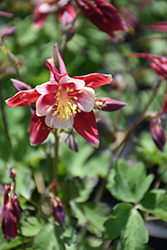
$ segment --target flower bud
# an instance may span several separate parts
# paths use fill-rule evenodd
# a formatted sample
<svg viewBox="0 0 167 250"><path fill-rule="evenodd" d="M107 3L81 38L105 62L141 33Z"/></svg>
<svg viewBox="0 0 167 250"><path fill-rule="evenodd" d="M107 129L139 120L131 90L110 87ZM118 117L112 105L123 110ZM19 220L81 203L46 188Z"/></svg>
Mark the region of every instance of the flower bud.
<svg viewBox="0 0 167 250"><path fill-rule="evenodd" d="M0 34L0 39L2 39L8 36L9 36L13 35L16 29L15 25L14 27L3 27L5 28L1 29Z"/></svg>
<svg viewBox="0 0 167 250"><path fill-rule="evenodd" d="M12 196L10 203L9 201L9 197L8 193L10 189L10 186L5 185L4 201L4 205L2 209L1 219L2 223L1 225L2 227L2 231L5 237L6 238L10 239L10 240L15 238L17 234L17 225L19 221L20 209L20 207L17 196L16 194L13 194L13 198Z"/></svg>
<svg viewBox="0 0 167 250"><path fill-rule="evenodd" d="M10 169L10 173L9 178L14 179L15 179L16 175L16 173L13 168L12 166Z"/></svg>
<svg viewBox="0 0 167 250"><path fill-rule="evenodd" d="M153 118L150 122L150 130L152 138L154 142L160 151L163 151L166 140L166 136L163 128L161 124L161 119L158 117Z"/></svg>
<svg viewBox="0 0 167 250"><path fill-rule="evenodd" d="M64 220L65 216L65 213L62 202L61 201L58 197L55 197L50 199L50 203L52 207L52 211L53 215L60 225L62 227L65 229L65 224Z"/></svg>
<svg viewBox="0 0 167 250"><path fill-rule="evenodd" d="M95 106L97 109L110 112L119 110L121 108L127 104L122 102L106 97L108 98L96 98L95 101Z"/></svg>

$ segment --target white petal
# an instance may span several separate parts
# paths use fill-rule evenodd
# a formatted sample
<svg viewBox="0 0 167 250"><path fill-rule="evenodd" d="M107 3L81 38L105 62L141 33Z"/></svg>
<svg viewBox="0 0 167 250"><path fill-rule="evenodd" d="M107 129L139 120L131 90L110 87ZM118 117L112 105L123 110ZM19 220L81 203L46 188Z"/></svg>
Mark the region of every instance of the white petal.
<svg viewBox="0 0 167 250"><path fill-rule="evenodd" d="M36 88L37 92L43 95L49 93L48 89L47 91L47 86L50 85L54 85L54 83L57 87L58 85L58 83L57 82L52 80L53 81L49 81L40 85L37 85Z"/></svg>
<svg viewBox="0 0 167 250"><path fill-rule="evenodd" d="M68 76L65 76L61 78L59 82L60 85L68 83L74 83L76 85L75 88L76 89L81 89L85 86L85 82L83 80L77 79L72 78Z"/></svg>
<svg viewBox="0 0 167 250"><path fill-rule="evenodd" d="M46 12L46 14L49 13L57 11L58 8L57 5L53 5L46 3L42 3L39 7L38 11L41 13L45 14Z"/></svg>
<svg viewBox="0 0 167 250"><path fill-rule="evenodd" d="M82 87L83 93L79 95L81 96L78 96L78 100L76 101L75 102L80 110L84 111L85 112L89 112L93 109L95 101L95 93L93 89L89 87L84 87L83 89Z"/></svg>
<svg viewBox="0 0 167 250"><path fill-rule="evenodd" d="M60 128L64 129L69 128L73 125L74 121L73 117L70 116L68 120L66 121L63 119L62 123L60 119L58 119L58 114L53 116L53 112L50 112L50 113L46 115L45 122L47 125L48 126L54 128Z"/></svg>

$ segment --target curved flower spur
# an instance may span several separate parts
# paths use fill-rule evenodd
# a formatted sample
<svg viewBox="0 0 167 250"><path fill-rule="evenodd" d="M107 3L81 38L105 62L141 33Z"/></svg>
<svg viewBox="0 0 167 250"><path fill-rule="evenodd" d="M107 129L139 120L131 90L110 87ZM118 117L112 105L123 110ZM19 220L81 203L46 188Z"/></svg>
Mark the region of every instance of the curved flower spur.
<svg viewBox="0 0 167 250"><path fill-rule="evenodd" d="M57 44L53 46L52 57L51 59L46 60L46 65L50 70L50 80L47 82L37 86L33 89L24 90L19 92L11 98L9 98L6 102L9 107L24 106L34 102L36 105L36 110L32 116L30 127L30 140L31 144L36 145L40 144L46 139L53 128L65 129L73 126L76 131L86 140L92 145L97 147L99 143L98 132L94 113L92 112L95 105L95 94L94 89L104 85L111 83L111 77L107 76L107 75L95 73L84 76L69 77L64 63L58 49L58 45ZM54 51L56 49L59 65L59 72L55 66ZM10 79L16 87L17 82L22 83L14 79ZM126 104L124 103L120 102L120 108Z"/></svg>

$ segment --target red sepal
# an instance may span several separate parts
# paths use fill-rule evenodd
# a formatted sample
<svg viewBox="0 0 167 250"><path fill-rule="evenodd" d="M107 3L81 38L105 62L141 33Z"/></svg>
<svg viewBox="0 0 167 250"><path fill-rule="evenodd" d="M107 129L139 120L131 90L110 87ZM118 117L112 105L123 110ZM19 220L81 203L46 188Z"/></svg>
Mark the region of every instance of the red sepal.
<svg viewBox="0 0 167 250"><path fill-rule="evenodd" d="M42 116L40 117L36 115L36 113L35 111L33 115L32 115L30 127L30 141L32 145L37 145L41 143L46 139L47 139L47 138L49 134L52 129L53 128L48 127L45 122L45 116Z"/></svg>
<svg viewBox="0 0 167 250"><path fill-rule="evenodd" d="M74 119L74 124L73 126L76 131L87 141L91 144L96 147L98 147L99 143L99 140L97 127L95 117L93 111L92 111L88 113L87 112L83 112L77 113Z"/></svg>

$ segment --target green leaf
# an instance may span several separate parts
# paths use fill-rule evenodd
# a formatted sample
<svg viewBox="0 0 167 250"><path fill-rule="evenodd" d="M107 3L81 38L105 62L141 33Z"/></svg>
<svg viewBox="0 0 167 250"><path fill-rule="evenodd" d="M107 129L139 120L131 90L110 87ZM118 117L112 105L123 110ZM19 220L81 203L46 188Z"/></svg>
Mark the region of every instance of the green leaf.
<svg viewBox="0 0 167 250"><path fill-rule="evenodd" d="M121 160L117 162L116 162L113 169L112 174L113 175L111 180L107 187L111 193L117 200L121 200L121 201L138 203L143 197L149 188L151 183L153 179L152 175L150 175L146 176L146 170L143 164L138 164L133 167L129 166L125 161Z"/></svg>
<svg viewBox="0 0 167 250"><path fill-rule="evenodd" d="M75 225L76 227L77 220L76 218L66 215L65 218L65 224L66 226L64 234L63 232L64 239L64 243L68 245L69 247L69 245L73 245L76 241L77 242L78 237L77 236L76 229Z"/></svg>
<svg viewBox="0 0 167 250"><path fill-rule="evenodd" d="M17 183L16 188L16 193L18 193L20 194L27 199L30 199L33 188L34 190L35 185L34 180L32 178L32 174L30 169L20 166L17 168L16 183Z"/></svg>
<svg viewBox="0 0 167 250"><path fill-rule="evenodd" d="M121 203L123 204L117 204L119 205L115 206L112 212L112 217L104 223L105 230L104 231L104 235L105 239L110 240L112 240L118 237L124 229L130 213L133 207L129 204Z"/></svg>
<svg viewBox="0 0 167 250"><path fill-rule="evenodd" d="M78 222L78 224L82 226L86 224L87 220L80 208L78 207L77 203L73 202L75 201L70 201L70 206L74 216L77 218Z"/></svg>
<svg viewBox="0 0 167 250"><path fill-rule="evenodd" d="M28 217L26 222L25 220L22 224L22 233L23 235L28 237L37 235L37 234L40 230L43 227L44 223L40 218L32 217Z"/></svg>
<svg viewBox="0 0 167 250"><path fill-rule="evenodd" d="M144 226L143 220L141 216L137 210L133 209L132 209L128 219L124 230L118 246L118 250L144 250L148 241L148 233Z"/></svg>
<svg viewBox="0 0 167 250"><path fill-rule="evenodd" d="M54 225L50 224L48 224L44 226L39 233L35 238L34 243L34 250L36 249L41 250L61 250L65 250L65 246L63 242L62 235L63 229L59 226Z"/></svg>
<svg viewBox="0 0 167 250"><path fill-rule="evenodd" d="M86 202L88 203L75 203L75 208L77 212L78 213L74 213L74 216L77 217L77 216L80 212L80 217L82 214L82 224L83 222L86 223L87 221L88 230L92 233L97 235L103 231L104 230L104 226L103 225L106 220L107 217L106 216L109 212L109 210L107 206L103 204L98 204L90 203ZM81 221L79 217L79 219L79 224ZM74 207L74 204L73 205Z"/></svg>
<svg viewBox="0 0 167 250"><path fill-rule="evenodd" d="M146 194L145 195L141 201L139 205L139 209L143 210L144 211L152 214L167 222L167 197L166 190L158 189L160 190L153 190Z"/></svg>

